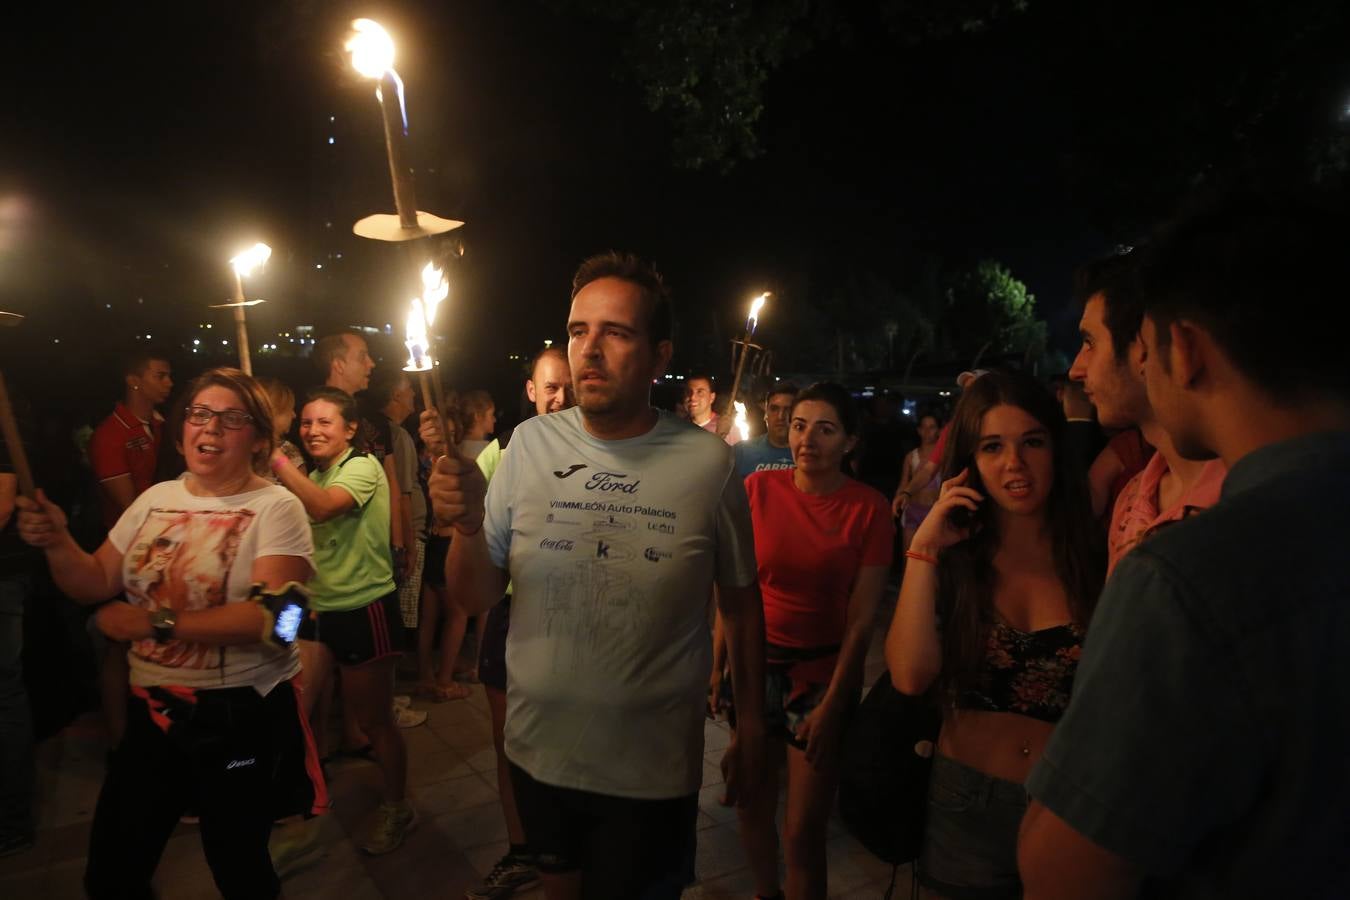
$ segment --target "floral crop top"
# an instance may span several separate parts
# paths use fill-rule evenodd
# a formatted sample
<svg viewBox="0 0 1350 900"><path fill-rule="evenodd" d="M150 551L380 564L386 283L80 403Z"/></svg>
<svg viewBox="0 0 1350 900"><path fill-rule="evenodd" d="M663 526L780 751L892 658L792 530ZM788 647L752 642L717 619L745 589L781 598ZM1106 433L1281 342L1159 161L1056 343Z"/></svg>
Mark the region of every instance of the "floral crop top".
<svg viewBox="0 0 1350 900"><path fill-rule="evenodd" d="M1031 632L1023 632L997 621L990 626L986 644L986 655L978 687L960 692L957 707L995 712L1010 712L1052 723L1057 722L1067 708L1085 634L1084 629L1072 623Z"/></svg>

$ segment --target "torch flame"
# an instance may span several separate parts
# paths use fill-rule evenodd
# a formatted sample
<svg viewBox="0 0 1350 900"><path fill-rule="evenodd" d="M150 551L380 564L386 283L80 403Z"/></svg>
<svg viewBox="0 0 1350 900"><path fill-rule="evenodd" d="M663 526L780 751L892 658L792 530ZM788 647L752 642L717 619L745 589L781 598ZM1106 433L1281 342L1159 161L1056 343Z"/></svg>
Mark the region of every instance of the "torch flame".
<svg viewBox="0 0 1350 900"><path fill-rule="evenodd" d="M434 324L436 313L439 305L448 295L449 290L448 283L443 272L432 263L428 263L421 272L423 287L422 303L428 327Z"/></svg>
<svg viewBox="0 0 1350 900"><path fill-rule="evenodd" d="M408 371L429 371L432 367L427 351L428 343L426 326L427 322L422 302L419 298L413 298L406 322L406 336L405 345L410 353L406 369Z"/></svg>
<svg viewBox="0 0 1350 900"><path fill-rule="evenodd" d="M248 276L253 269L264 264L269 258L272 252L270 246L260 242L249 249L233 257L230 261L236 272L242 278Z"/></svg>
<svg viewBox="0 0 1350 900"><path fill-rule="evenodd" d="M373 20L362 18L352 22L354 33L345 44L345 49L352 54L352 65L364 77L378 79L393 68L395 49L392 39L385 29Z"/></svg>
<svg viewBox="0 0 1350 900"><path fill-rule="evenodd" d="M750 427L746 415L746 405L740 401L734 401L735 416L734 421L734 425L738 430L742 441L748 440L750 436Z"/></svg>
<svg viewBox="0 0 1350 900"><path fill-rule="evenodd" d="M757 326L758 322L758 315L770 294L766 292L755 298L752 303L747 321L747 327L749 331L753 332Z"/></svg>

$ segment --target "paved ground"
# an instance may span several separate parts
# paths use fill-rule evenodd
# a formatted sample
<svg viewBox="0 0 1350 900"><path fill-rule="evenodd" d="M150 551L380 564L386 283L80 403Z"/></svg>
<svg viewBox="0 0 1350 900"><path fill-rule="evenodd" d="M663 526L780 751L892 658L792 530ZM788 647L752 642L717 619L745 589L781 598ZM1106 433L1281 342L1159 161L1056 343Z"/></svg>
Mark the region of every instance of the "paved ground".
<svg viewBox="0 0 1350 900"><path fill-rule="evenodd" d="M410 752L410 785L422 819L402 849L384 857L368 858L357 850L352 837L363 832L377 800L377 773L371 763L344 760L330 768L335 814L321 820L329 850L323 862L286 880L285 895L291 900L341 896L343 900L438 897L456 900L492 866L506 848L505 831L498 804L489 717L481 688L475 687L472 699L438 704L414 703L431 714L426 725L403 732ZM102 776L105 742L97 717L89 714L39 746L39 836L34 850L0 861L0 896L7 898L79 899L90 823ZM722 778L717 763L729 737L724 725L709 722L706 733L704 784L700 799L697 869L699 882L684 892L686 900L753 897L753 888L739 840L735 813L716 804ZM868 854L834 820L831 824L828 851L831 898L881 898L891 878L891 868ZM196 827L181 825L167 847L155 880L162 900L193 900L218 897L202 855ZM868 685L884 667L879 649L883 625L879 625L868 660ZM897 896L908 896L908 869L899 872ZM542 900L541 890L516 895Z"/></svg>

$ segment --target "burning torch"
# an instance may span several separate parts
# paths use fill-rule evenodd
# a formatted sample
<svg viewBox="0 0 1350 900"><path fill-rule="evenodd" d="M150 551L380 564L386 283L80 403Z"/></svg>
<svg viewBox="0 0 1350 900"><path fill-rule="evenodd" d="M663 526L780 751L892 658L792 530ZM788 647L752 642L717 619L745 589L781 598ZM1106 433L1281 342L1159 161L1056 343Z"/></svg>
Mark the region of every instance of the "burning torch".
<svg viewBox="0 0 1350 900"><path fill-rule="evenodd" d="M381 108L396 215L374 214L357 221L353 228L354 234L367 239L395 242L405 242L447 232L462 226L464 222L446 219L416 209L414 177L405 153L409 130L403 81L393 67L395 52L393 40L384 28L371 19L357 19L352 24L353 32L345 47L358 74L378 82L375 93ZM414 300L406 322L406 342L410 355L406 371L419 373L425 408L432 409L431 395L434 390L437 413L448 451L453 447L454 433L449 429L440 379L431 376L436 364L430 334L437 306L448 294L448 285L442 272L429 262L421 273L423 287L422 296Z"/></svg>
<svg viewBox="0 0 1350 900"><path fill-rule="evenodd" d="M744 441L748 440L750 436L750 428L746 413L746 407L744 403L738 400L734 400L735 417L734 426L738 431L741 440Z"/></svg>
<svg viewBox="0 0 1350 900"><path fill-rule="evenodd" d="M382 111L387 153L397 215L375 214L359 220L352 229L358 236L376 240L400 242L442 233L461 227L464 222L445 219L416 209L413 173L406 161L406 143L409 133L403 82L393 67L395 48L392 38L378 23L364 18L353 21L353 33L344 48L351 53L352 65L362 76L377 81L376 95Z"/></svg>
<svg viewBox="0 0 1350 900"><path fill-rule="evenodd" d="M240 368L247 374L252 375L250 351L245 312L246 307L258 305L265 301L260 299L246 300L243 285L243 279L249 276L254 269L264 264L270 257L272 251L268 245L260 242L247 250L233 257L230 261L235 277L235 289L231 302L214 305L210 308L232 308L234 316Z"/></svg>
<svg viewBox="0 0 1350 900"><path fill-rule="evenodd" d="M732 404L740 405L736 400L744 368L751 349L762 349L751 342L757 327L759 313L770 296L770 292L764 292L752 301L743 337L732 343L741 345L730 394L728 409L719 421L718 433L724 437L730 431ZM748 434L748 426L742 431L743 435Z"/></svg>
<svg viewBox="0 0 1350 900"><path fill-rule="evenodd" d="M436 409L441 432L449 454L453 451L455 434L449 427L441 382L434 374L436 362L429 335L439 305L448 296L449 288L444 273L429 262L421 272L424 294L419 298L413 298L406 321L406 346L410 354L404 372L418 373L424 408ZM434 407L431 399L434 392Z"/></svg>

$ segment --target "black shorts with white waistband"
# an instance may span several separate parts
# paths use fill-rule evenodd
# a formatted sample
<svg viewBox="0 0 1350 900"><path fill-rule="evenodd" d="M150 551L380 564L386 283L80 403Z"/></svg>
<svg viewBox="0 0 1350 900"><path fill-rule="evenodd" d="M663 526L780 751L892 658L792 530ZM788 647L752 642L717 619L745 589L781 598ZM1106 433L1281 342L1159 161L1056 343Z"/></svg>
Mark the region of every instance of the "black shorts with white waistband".
<svg viewBox="0 0 1350 900"><path fill-rule="evenodd" d="M305 619L298 633L300 639L319 642L329 648L338 664L344 666L357 666L387 657L401 654L404 640L404 632L397 591L383 596L362 608L339 611L313 612Z"/></svg>
<svg viewBox="0 0 1350 900"><path fill-rule="evenodd" d="M538 781L512 762L510 769L517 806L535 861L541 871L554 874L580 872L583 896L589 900L677 900L689 879L688 862L694 854L697 831L698 793L667 799L638 799L606 795L551 785Z"/></svg>

